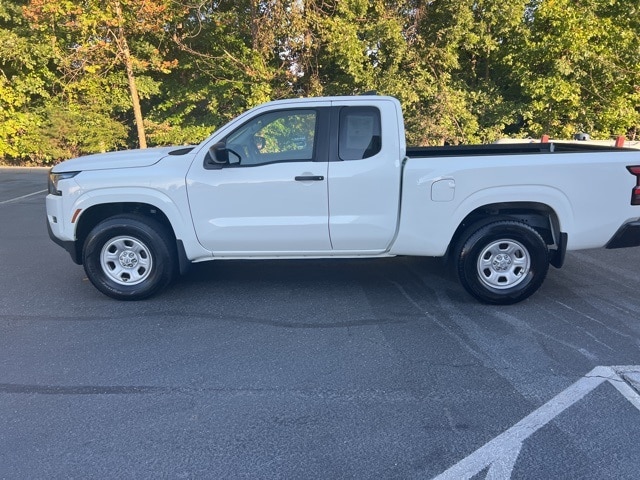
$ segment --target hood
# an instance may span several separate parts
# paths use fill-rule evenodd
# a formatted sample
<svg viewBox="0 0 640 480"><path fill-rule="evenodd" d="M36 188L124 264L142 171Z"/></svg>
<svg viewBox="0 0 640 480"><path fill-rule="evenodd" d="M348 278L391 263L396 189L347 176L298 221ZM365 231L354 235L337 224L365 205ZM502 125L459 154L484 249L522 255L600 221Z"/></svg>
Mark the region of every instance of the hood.
<svg viewBox="0 0 640 480"><path fill-rule="evenodd" d="M75 171L81 171L111 169L142 167L153 165L169 154L179 155L187 153L194 147L174 147L167 147L119 151L99 154L95 154L68 160L61 163L53 167L52 172L57 173Z"/></svg>

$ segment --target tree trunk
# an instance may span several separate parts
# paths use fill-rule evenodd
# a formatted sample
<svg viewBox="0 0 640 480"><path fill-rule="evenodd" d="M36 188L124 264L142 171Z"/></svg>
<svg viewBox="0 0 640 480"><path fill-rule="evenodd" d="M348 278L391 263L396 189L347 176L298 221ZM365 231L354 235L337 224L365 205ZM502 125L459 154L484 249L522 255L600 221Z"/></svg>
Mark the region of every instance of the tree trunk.
<svg viewBox="0 0 640 480"><path fill-rule="evenodd" d="M143 119L136 82L131 55L124 29L124 21L120 1L114 2L115 10L118 20L118 47L123 56L130 92L140 148L143 149L147 148L146 136L144 126Z"/></svg>

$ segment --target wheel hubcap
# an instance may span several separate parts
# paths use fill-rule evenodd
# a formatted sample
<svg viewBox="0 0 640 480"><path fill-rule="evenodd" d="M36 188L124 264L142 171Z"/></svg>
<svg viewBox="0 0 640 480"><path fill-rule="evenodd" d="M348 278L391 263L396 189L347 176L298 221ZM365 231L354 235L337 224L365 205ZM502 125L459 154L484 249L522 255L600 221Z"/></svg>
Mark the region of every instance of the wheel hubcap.
<svg viewBox="0 0 640 480"><path fill-rule="evenodd" d="M488 286L497 289L504 289L514 287L523 281L527 276L531 267L531 261L529 251L520 243L511 239L504 239L493 242L484 248L478 258L477 267L478 276L483 283Z"/></svg>
<svg viewBox="0 0 640 480"><path fill-rule="evenodd" d="M508 254L500 254L496 255L492 263L494 270L499 272L508 270L512 263L511 257Z"/></svg>
<svg viewBox="0 0 640 480"><path fill-rule="evenodd" d="M135 267L138 263L138 257L135 252L129 251L125 251L120 254L119 259L120 263L123 268L131 268Z"/></svg>
<svg viewBox="0 0 640 480"><path fill-rule="evenodd" d="M141 283L150 275L153 265L151 253L146 245L136 238L125 236L119 236L108 241L104 246L101 252L100 258L102 269L109 278L120 285L135 285Z"/></svg>

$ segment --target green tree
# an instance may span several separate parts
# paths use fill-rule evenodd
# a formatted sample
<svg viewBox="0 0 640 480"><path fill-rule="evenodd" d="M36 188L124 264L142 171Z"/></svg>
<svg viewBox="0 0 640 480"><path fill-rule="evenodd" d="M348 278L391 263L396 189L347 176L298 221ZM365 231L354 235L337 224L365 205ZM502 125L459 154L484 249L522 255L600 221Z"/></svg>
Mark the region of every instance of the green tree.
<svg viewBox="0 0 640 480"><path fill-rule="evenodd" d="M433 98L435 94L435 76L423 59L423 46L416 28L420 11L412 1L356 0L341 1L317 0L307 0L299 3L300 7L287 40L287 68L296 74L292 77L292 90L303 95L335 95L356 94L373 91L398 97L403 104L407 115L408 136L410 141L416 142L426 137L424 125L414 119L422 116L425 98Z"/></svg>
<svg viewBox="0 0 640 480"><path fill-rule="evenodd" d="M135 121L139 146L144 149L147 144L140 98L146 98L158 92L158 83L153 81L147 73L154 70L166 72L175 65L173 61L167 61L158 47L167 34L167 26L175 12L176 4L167 0L112 0L106 1L88 0L79 4L65 0L31 0L24 10L25 15L37 29L51 36L56 55L59 59L59 67L68 85L72 85L67 92L82 91L83 87L74 89L75 84L90 83L101 83L95 77L107 77L114 72L123 72L126 76L129 95L129 102ZM110 82L113 88L119 83Z"/></svg>
<svg viewBox="0 0 640 480"><path fill-rule="evenodd" d="M578 4L570 0L545 0L532 4L526 34L511 56L515 72L519 78L525 98L523 111L526 133L536 136L546 133L562 138L571 137L575 132L586 131L594 137L605 138L620 134L636 135L640 124L640 7L636 0L587 0Z"/></svg>
<svg viewBox="0 0 640 480"><path fill-rule="evenodd" d="M506 58L515 40L521 33L526 10L526 1L505 2L494 0L441 0L432 2L414 2L414 24L412 37L421 60L420 67L433 78L431 88L426 90L415 114L410 116L408 124L414 123L423 134L420 143L475 143L492 141L503 135L504 128L516 121L518 90L510 76Z"/></svg>
<svg viewBox="0 0 640 480"><path fill-rule="evenodd" d="M248 108L272 99L291 95L287 80L288 74L277 54L279 47L276 32L286 29L286 18L289 14L279 1L263 2L245 0L238 2L221 0L216 2L204 1L192 4L190 8L173 18L171 56L177 60L179 67L163 78L158 99L149 111L148 119L150 139L162 143L192 143L200 141L213 130Z"/></svg>
<svg viewBox="0 0 640 480"><path fill-rule="evenodd" d="M34 156L32 137L34 129L44 120L37 112L50 98L52 94L51 85L56 83L54 71L50 67L52 48L46 38L40 35L33 35L22 14L22 1L8 2L1 0L0 5L0 158L17 159L27 159Z"/></svg>
<svg viewBox="0 0 640 480"><path fill-rule="evenodd" d="M399 97L404 109L409 144L486 143L504 135L552 135L565 138L580 130L602 137L625 133L633 138L640 126L640 7L635 0L587 0L579 5L571 0L518 0L506 3L498 0L260 0L196 0L188 3L169 0L12 0L0 0L0 156L14 161L51 162L77 155L135 145L199 142L213 130L246 109L272 99L299 96L359 94L371 90Z"/></svg>

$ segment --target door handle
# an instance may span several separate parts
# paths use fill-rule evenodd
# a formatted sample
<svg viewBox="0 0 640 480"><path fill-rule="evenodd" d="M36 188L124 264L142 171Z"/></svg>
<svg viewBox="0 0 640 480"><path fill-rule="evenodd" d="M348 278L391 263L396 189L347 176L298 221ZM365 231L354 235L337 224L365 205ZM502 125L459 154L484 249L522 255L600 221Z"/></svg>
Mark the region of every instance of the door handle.
<svg viewBox="0 0 640 480"><path fill-rule="evenodd" d="M296 176L295 179L295 181L322 181L324 180L324 176Z"/></svg>

